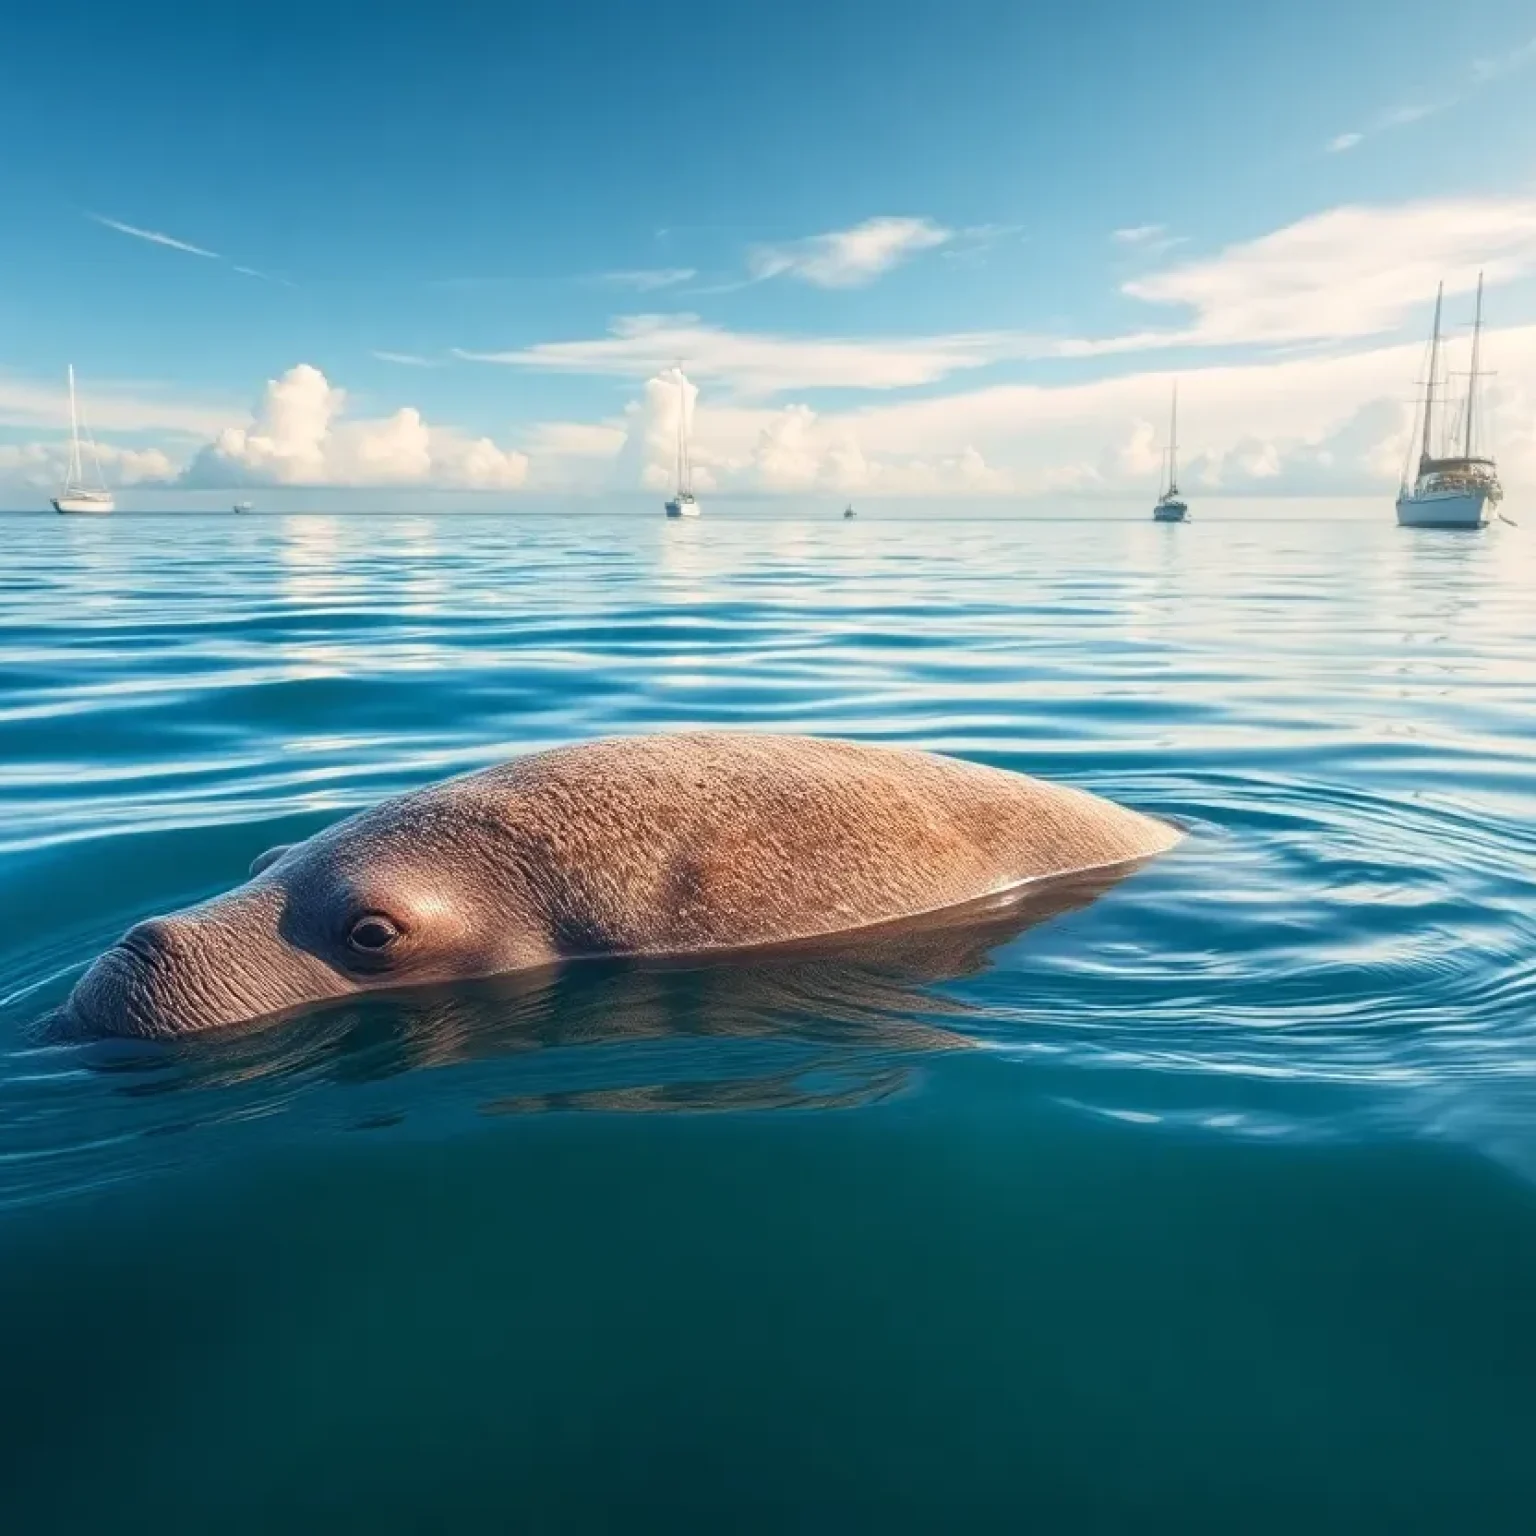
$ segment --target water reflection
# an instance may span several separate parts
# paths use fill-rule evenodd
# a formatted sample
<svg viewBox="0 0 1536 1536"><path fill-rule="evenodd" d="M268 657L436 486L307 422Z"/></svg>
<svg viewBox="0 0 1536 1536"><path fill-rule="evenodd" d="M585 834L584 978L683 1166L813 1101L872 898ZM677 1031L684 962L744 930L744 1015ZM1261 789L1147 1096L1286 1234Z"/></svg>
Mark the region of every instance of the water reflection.
<svg viewBox="0 0 1536 1536"><path fill-rule="evenodd" d="M131 1098L217 1092L221 1113L238 1103L241 1116L284 1100L295 1078L351 1085L374 1083L427 1069L487 1067L468 1076L481 1110L498 1113L609 1108L637 1110L841 1107L895 1091L909 1081L911 1056L970 1048L978 1007L942 987L986 971L993 951L1040 923L1087 905L1130 873L1127 868L1055 881L937 916L845 937L709 960L613 960L351 1000L256 1028L222 1033L167 1047L111 1042L83 1048L81 1058Z"/></svg>

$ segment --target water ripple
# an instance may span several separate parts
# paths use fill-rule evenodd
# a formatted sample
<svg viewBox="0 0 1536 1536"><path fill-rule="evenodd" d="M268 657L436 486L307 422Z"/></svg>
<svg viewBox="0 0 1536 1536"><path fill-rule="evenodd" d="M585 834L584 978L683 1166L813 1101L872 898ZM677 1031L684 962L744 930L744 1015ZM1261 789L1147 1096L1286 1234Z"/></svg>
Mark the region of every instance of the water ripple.
<svg viewBox="0 0 1536 1536"><path fill-rule="evenodd" d="M677 528L650 518L311 517L246 521L123 517L89 528L44 517L9 521L0 629L0 1203L48 1198L169 1167L195 1137L204 1156L240 1156L270 1142L341 1133L443 1136L506 1114L854 1109L902 1093L945 1094L960 1046L978 1046L1015 1092L1148 1134L1258 1138L1450 1137L1529 1177L1536 1168L1536 800L1527 744L1535 728L1528 607L1536 561L1520 532L1408 538L1387 523L1204 524L1174 531L1130 525L735 519ZM720 725L820 732L921 745L1074 782L1180 821L1191 834L1178 851L1093 901L988 937L985 952L704 971L605 971L453 998L359 1004L180 1051L40 1048L26 1031L99 947L137 917L219 890L261 850L422 781L591 734Z"/></svg>

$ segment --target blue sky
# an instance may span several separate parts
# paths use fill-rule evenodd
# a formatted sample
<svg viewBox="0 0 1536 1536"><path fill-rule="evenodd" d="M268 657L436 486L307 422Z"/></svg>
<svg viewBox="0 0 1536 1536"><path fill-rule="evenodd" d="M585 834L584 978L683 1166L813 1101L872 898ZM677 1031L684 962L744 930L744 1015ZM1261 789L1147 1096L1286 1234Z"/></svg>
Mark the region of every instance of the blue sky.
<svg viewBox="0 0 1536 1536"><path fill-rule="evenodd" d="M1445 273L1457 322L1478 264L1489 266L1494 425L1507 479L1536 471L1536 16L1519 3L1294 5L1263 16L1229 5L1029 7L978 0L710 6L671 6L52 5L8 19L0 109L0 502L32 505L58 472L63 365L78 367L112 477L148 505L237 486L475 488L492 497L663 487L682 362L704 488L745 493L1137 494L1154 481L1169 377L1184 379L1188 476L1213 490L1363 492L1394 477L1434 279Z"/></svg>

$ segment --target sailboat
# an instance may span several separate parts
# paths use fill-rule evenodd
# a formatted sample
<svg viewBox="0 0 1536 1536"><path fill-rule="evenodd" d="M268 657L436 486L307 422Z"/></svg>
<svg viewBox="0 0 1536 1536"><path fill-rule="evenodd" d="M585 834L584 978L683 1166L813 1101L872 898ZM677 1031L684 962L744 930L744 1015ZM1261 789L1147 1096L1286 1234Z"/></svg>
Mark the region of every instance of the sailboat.
<svg viewBox="0 0 1536 1536"><path fill-rule="evenodd" d="M1436 395L1440 362L1443 283L1437 288L1417 474L1411 486L1405 473L1396 504L1397 521L1402 527L1481 528L1488 522L1487 512L1503 498L1494 458L1475 454L1482 315L1483 276L1479 273L1468 385L1461 426L1461 453L1436 457L1434 432Z"/></svg>
<svg viewBox="0 0 1536 1536"><path fill-rule="evenodd" d="M691 465L689 456L687 382L679 367L677 374L679 396L676 459L676 490L673 498L665 502L665 513L668 518L695 517L700 516L700 508L691 490Z"/></svg>
<svg viewBox="0 0 1536 1536"><path fill-rule="evenodd" d="M1178 492L1177 481L1177 382L1174 383L1172 397L1170 439L1168 454L1168 482L1154 508L1153 515L1155 521L1177 523L1185 522L1188 517L1188 506Z"/></svg>
<svg viewBox="0 0 1536 1536"><path fill-rule="evenodd" d="M65 483L60 495L52 499L53 508L60 514L83 513L111 513L116 506L111 493L106 489L94 443L87 432L86 439L95 468L95 485L87 485L84 478L73 366L68 371L71 424L71 448L69 466Z"/></svg>

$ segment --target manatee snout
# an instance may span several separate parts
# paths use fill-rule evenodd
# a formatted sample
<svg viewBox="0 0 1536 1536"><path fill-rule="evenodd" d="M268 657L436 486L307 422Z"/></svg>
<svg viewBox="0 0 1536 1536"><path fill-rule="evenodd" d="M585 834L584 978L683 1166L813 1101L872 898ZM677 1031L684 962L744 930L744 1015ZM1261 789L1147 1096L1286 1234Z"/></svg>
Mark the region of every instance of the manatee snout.
<svg viewBox="0 0 1536 1536"><path fill-rule="evenodd" d="M172 1038L236 1023L346 990L333 975L328 986L323 967L304 964L305 958L281 943L270 901L257 897L227 898L202 908L140 922L92 965L75 987L53 1027L65 1035Z"/></svg>

